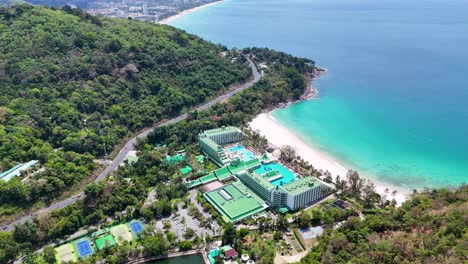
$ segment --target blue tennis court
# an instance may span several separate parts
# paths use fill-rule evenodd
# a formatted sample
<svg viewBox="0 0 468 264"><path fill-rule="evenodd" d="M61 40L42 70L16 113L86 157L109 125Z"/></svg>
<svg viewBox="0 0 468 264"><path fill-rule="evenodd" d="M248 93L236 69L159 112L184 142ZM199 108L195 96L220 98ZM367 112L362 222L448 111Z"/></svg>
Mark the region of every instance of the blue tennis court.
<svg viewBox="0 0 468 264"><path fill-rule="evenodd" d="M76 245L78 249L80 257L84 257L88 255L92 254L92 250L89 241L85 240L84 241L78 242Z"/></svg>
<svg viewBox="0 0 468 264"><path fill-rule="evenodd" d="M129 224L130 227L134 233L135 234L137 234L143 231L143 227L141 223L138 221L134 222L133 222Z"/></svg>

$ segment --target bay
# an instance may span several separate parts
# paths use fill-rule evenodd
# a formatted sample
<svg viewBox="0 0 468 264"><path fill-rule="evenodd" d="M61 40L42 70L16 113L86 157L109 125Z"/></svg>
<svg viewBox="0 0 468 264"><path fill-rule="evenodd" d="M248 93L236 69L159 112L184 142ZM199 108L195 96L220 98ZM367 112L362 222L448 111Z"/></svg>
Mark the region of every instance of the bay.
<svg viewBox="0 0 468 264"><path fill-rule="evenodd" d="M267 47L315 60L318 65L328 69L328 73L315 83L319 91L319 99L300 103L272 112L275 118L307 143L331 155L348 167L356 169L367 176L378 181L408 188L454 186L467 181L468 161L468 0L431 0L427 1L405 0L382 1L360 0L230 0L175 19L170 24L214 42L237 48L250 46Z"/></svg>

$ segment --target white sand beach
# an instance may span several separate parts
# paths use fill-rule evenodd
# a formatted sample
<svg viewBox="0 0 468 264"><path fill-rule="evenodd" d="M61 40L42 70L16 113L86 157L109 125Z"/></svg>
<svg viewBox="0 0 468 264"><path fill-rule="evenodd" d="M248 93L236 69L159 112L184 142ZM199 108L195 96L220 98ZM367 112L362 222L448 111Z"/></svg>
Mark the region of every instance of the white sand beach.
<svg viewBox="0 0 468 264"><path fill-rule="evenodd" d="M302 157L305 160L309 162L316 168L324 171L328 170L334 178L338 175L343 178L346 174L348 170L347 168L340 164L332 157L312 147L304 142L294 134L274 119L271 113L262 113L252 120L249 124L254 131L258 131L261 135L265 136L268 141L274 146L278 148L287 145L293 146L296 150L298 155ZM393 198L397 201L398 205L405 201L408 190L403 190L403 189L372 181L376 186L376 191L380 194L384 195L385 190L387 187L390 191L397 190L397 196L393 197L389 194L386 194L389 199Z"/></svg>
<svg viewBox="0 0 468 264"><path fill-rule="evenodd" d="M189 9L183 11L177 14L178 15L171 16L158 22L160 24L167 24L176 19L180 17L188 14L199 10L207 7L221 3L223 0L219 1L218 1L210 3L196 7Z"/></svg>

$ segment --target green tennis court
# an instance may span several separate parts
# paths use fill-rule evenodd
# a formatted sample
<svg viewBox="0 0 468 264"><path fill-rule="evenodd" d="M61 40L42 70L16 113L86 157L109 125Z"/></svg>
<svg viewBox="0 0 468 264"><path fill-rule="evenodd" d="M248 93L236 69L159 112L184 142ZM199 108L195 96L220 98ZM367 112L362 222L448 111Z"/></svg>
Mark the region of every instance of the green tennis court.
<svg viewBox="0 0 468 264"><path fill-rule="evenodd" d="M103 249L114 246L116 243L112 235L106 235L106 236L96 239L95 242L99 250L103 250Z"/></svg>

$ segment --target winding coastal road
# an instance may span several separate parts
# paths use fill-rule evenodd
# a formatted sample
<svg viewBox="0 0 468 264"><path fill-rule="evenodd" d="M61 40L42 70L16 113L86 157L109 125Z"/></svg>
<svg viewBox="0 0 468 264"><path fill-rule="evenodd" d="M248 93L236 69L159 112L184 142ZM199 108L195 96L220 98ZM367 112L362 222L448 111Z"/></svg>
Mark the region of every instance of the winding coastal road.
<svg viewBox="0 0 468 264"><path fill-rule="evenodd" d="M183 114L160 123L153 127L147 129L134 137L130 138L111 163L106 168L95 180L96 183L105 179L109 174L117 169L124 160L127 154L134 149L138 138L146 138L155 128L179 122L186 119L189 115ZM247 59L250 67L252 68L253 79L245 83L240 85L226 93L194 109L200 111L205 110L217 103L223 101L244 90L252 86L261 79L261 75L254 64L250 59ZM42 209L30 214L8 224L4 230L8 231L13 230L15 225L21 224L43 213L63 208L73 203L78 200L83 199L85 195L83 191L66 199L57 202L48 207Z"/></svg>

